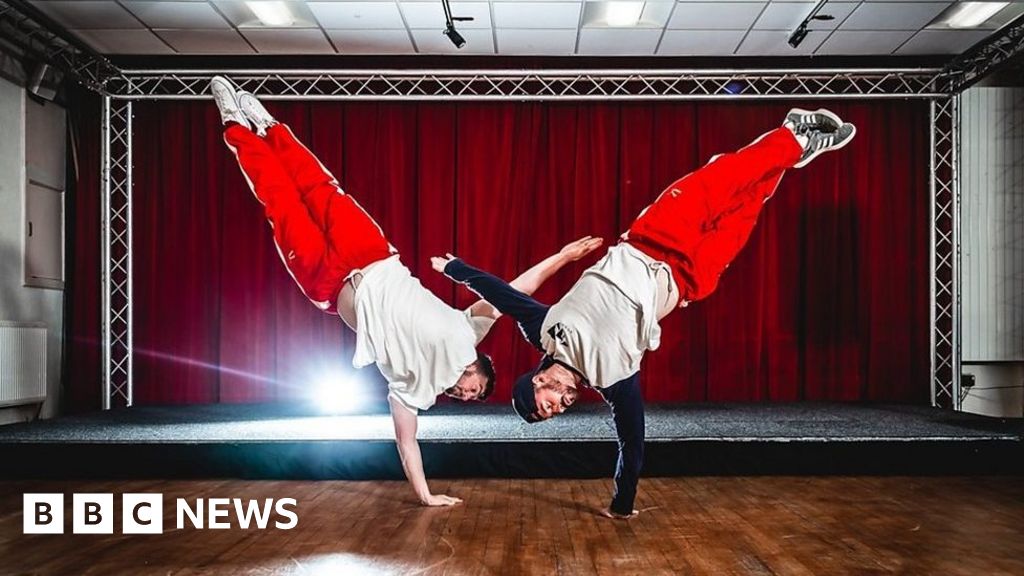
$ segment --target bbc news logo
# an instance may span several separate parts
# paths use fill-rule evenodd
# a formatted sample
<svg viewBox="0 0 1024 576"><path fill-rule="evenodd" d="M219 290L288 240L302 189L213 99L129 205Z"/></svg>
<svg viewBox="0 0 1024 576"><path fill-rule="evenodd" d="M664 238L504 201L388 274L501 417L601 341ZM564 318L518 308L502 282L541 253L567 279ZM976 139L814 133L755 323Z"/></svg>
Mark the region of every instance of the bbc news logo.
<svg viewBox="0 0 1024 576"><path fill-rule="evenodd" d="M244 500L237 498L200 498L192 501L179 497L175 502L176 528L211 529L269 529L291 530L298 525L298 516L294 509L298 502L292 498L253 500ZM164 530L163 495L155 493L126 493L121 495L121 534L162 534ZM114 534L114 493L74 493L72 497L72 534ZM23 534L63 534L65 527L65 495L61 493L35 493L23 495Z"/></svg>

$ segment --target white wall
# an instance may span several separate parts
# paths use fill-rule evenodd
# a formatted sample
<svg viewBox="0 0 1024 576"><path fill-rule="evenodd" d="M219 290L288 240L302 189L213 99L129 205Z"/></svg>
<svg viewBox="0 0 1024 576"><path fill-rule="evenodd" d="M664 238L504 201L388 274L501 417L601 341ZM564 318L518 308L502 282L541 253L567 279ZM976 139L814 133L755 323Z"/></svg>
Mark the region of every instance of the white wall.
<svg viewBox="0 0 1024 576"><path fill-rule="evenodd" d="M24 211L26 183L25 138L26 107L39 105L27 99L23 88L0 78L0 321L41 322L47 326L47 385L48 397L41 414L45 417L54 416L59 406L63 299L63 292L58 290L25 287L22 255L25 232ZM26 420L34 415L35 408L0 408L0 424ZM50 102L47 107L56 106Z"/></svg>
<svg viewBox="0 0 1024 576"><path fill-rule="evenodd" d="M1024 88L976 87L965 92L962 98L961 151L962 331L963 373L975 375L975 388L966 390L963 408L968 411L1000 416L1021 416L1024 409L1024 247Z"/></svg>

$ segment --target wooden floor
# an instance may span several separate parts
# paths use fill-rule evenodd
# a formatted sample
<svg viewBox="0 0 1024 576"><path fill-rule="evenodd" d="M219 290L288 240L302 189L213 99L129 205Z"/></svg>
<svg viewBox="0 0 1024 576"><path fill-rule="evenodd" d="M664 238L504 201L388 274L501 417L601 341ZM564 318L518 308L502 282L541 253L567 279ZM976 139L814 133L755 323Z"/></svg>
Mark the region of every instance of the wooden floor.
<svg viewBox="0 0 1024 576"><path fill-rule="evenodd" d="M434 481L434 488L466 499L463 506L429 510L414 503L404 482L285 482L201 481L0 483L0 573L77 574L637 574L814 574L818 575L863 574L1024 575L1024 478L918 478L693 477L642 480L638 518L615 522L594 514L609 496L609 480L480 480ZM298 526L292 530L201 530L175 528L175 498L297 498ZM114 492L117 511L114 535L22 535L22 494L26 492L64 492L68 527L72 492ZM120 534L120 493L164 493L166 533L148 536Z"/></svg>

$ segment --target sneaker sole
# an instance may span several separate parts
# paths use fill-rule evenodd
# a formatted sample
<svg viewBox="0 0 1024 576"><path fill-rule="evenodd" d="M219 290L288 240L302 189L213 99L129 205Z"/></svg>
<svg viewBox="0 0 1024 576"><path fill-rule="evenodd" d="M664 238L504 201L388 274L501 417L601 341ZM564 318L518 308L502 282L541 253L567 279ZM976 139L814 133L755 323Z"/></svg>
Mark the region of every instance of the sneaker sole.
<svg viewBox="0 0 1024 576"><path fill-rule="evenodd" d="M793 168L801 168L805 166L818 156L824 153L839 150L846 146L849 142L853 140L856 134L856 128L854 124L844 123L850 125L852 129L850 136L837 144L817 151L807 158L794 165Z"/></svg>

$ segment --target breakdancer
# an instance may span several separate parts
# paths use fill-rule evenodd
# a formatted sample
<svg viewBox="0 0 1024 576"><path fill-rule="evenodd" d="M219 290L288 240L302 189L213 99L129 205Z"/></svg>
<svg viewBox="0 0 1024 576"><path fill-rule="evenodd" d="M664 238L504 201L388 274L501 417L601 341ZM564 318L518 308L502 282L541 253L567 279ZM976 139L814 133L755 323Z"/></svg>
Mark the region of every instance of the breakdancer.
<svg viewBox="0 0 1024 576"><path fill-rule="evenodd" d="M715 156L705 166L671 184L651 205L644 209L615 247L586 272L559 302L549 307L491 275L449 255L432 258L432 268L467 286L504 313L516 319L525 338L544 355L538 368L517 378L513 391L513 408L526 422L536 422L560 414L575 402L582 387L597 389L611 408L618 438L618 456L613 500L603 514L615 518L628 518L636 513L633 508L644 449L644 406L639 384L639 367L645 351L657 349L660 341L659 321L673 310L708 296L716 288L720 276L748 239L764 203L773 195L786 169L803 167L820 154L846 146L855 135L855 128L828 110L807 111L795 108L787 114L783 126L765 134L737 152Z"/></svg>
<svg viewBox="0 0 1024 576"><path fill-rule="evenodd" d="M483 299L462 311L451 308L424 287L401 262L396 249L387 241L380 227L353 198L341 189L336 179L284 124L278 123L252 93L238 91L225 77L215 77L209 85L225 126L224 137L271 226L280 257L305 296L324 312L337 314L357 334L353 365L358 368L375 363L390 385L388 399L403 469L418 498L426 506L452 505L462 501L456 497L431 493L425 479L417 437L417 411L429 409L441 393L460 400L483 400L493 391L494 371L490 357L475 350L501 313ZM517 293L530 294L561 267L588 254L601 244L601 239L587 237L566 245L560 252L535 265L511 283Z"/></svg>

